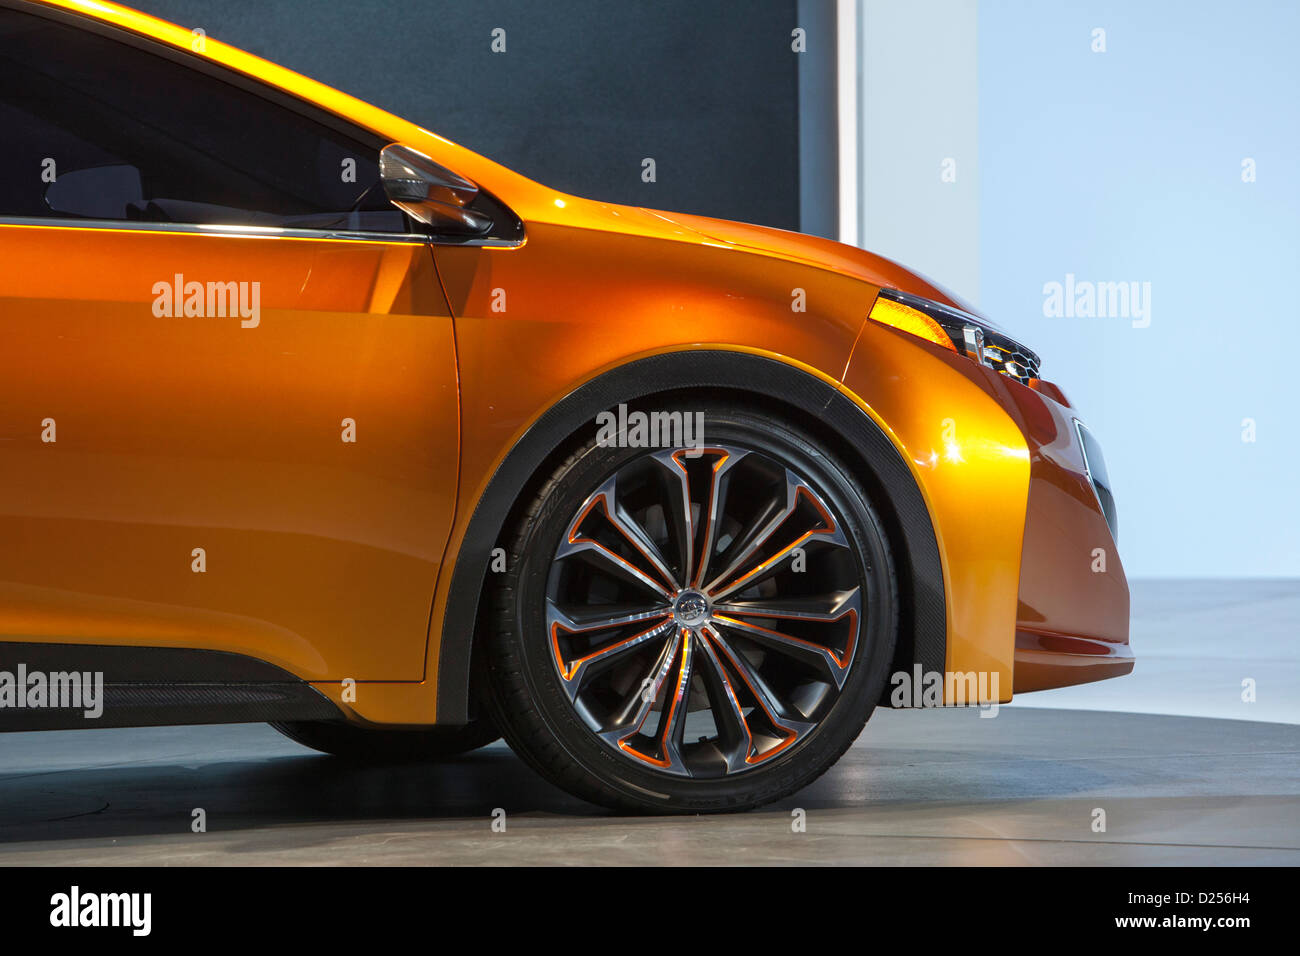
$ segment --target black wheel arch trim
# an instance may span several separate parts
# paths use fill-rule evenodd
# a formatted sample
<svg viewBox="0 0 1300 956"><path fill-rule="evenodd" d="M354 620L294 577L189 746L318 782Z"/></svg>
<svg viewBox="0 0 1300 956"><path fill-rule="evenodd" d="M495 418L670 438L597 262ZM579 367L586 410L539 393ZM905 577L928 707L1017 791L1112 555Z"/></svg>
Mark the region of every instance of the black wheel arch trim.
<svg viewBox="0 0 1300 956"><path fill-rule="evenodd" d="M856 477L869 479L884 496L897 525L903 553L895 556L908 578L902 601L899 646L911 648L910 663L920 664L925 672L944 671L947 645L945 591L937 539L924 499L902 455L874 420L837 389L807 372L773 359L744 352L704 349L667 353L629 362L582 385L544 412L511 449L496 470L474 510L456 560L443 617L438 655L436 712L438 724L466 723L471 717L471 664L479 608L493 549L497 547L511 511L550 454L586 429L595 434L597 413L663 393L717 388L777 401L816 419L836 432L851 449Z"/></svg>

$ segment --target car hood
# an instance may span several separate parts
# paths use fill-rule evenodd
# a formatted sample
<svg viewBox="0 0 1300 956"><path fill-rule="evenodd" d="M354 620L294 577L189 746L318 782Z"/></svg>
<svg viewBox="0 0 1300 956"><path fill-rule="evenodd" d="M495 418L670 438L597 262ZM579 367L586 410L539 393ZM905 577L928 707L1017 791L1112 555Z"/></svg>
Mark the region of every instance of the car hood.
<svg viewBox="0 0 1300 956"><path fill-rule="evenodd" d="M687 214L646 209L645 211L713 240L747 249L779 255L856 277L881 287L897 289L957 308L988 321L975 307L921 274L879 255L835 241L774 228Z"/></svg>

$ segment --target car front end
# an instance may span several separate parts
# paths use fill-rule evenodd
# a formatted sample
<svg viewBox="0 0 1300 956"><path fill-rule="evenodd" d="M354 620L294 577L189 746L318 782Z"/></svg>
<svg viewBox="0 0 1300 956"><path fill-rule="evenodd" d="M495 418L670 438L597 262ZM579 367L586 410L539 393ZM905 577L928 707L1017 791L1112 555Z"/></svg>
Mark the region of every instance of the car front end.
<svg viewBox="0 0 1300 956"><path fill-rule="evenodd" d="M941 388L929 392L940 396L923 433L909 444L909 457L934 489L947 486L947 476L956 476L958 507L947 521L945 507L935 509L936 532L946 549L968 549L965 557L945 561L950 627L944 674L999 669L1001 696L1083 683L1129 674L1135 663L1128 643L1129 593L1117 547L1118 521L1114 497L1100 445L1060 387L1041 377L1041 357L986 319L948 299L940 302L894 288L881 288L863 336L878 341L873 327L882 325L907 336L978 389L982 397ZM990 441L983 425L972 427L972 413L991 413L990 402L1015 425L1020 441ZM860 340L845 382L872 374ZM1015 571L1014 620L1011 616L1009 583ZM1014 501L1023 519L1001 507ZM1002 476L995 484L985 480L990 473Z"/></svg>

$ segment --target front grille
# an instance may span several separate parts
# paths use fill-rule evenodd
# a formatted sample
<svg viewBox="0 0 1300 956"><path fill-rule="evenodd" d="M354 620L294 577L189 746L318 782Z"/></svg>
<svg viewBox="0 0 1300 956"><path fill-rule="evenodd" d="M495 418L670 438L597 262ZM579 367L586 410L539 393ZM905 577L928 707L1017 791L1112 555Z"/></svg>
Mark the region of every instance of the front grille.
<svg viewBox="0 0 1300 956"><path fill-rule="evenodd" d="M1009 338L998 333L985 329L983 339L985 361L994 369L1027 385L1033 379L1039 379L1040 359L1036 354L1019 345Z"/></svg>

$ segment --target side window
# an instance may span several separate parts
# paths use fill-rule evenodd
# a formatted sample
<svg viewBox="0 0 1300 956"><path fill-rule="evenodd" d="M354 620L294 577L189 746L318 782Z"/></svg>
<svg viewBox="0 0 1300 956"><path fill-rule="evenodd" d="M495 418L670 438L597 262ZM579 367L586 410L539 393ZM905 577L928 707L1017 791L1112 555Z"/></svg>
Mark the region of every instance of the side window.
<svg viewBox="0 0 1300 956"><path fill-rule="evenodd" d="M0 127L5 133L0 155L0 217L120 220L166 223L246 225L304 229L406 232L408 219L388 202L379 180L378 149L207 73L91 32L20 11L0 8Z"/></svg>

